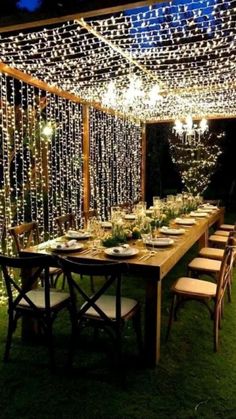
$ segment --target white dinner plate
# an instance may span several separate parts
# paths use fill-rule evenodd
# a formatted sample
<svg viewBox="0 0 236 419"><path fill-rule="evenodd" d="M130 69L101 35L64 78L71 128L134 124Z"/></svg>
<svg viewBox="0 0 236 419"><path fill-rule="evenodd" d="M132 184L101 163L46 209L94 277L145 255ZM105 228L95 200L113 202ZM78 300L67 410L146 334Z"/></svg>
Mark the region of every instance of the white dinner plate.
<svg viewBox="0 0 236 419"><path fill-rule="evenodd" d="M199 212L204 212L208 214L212 213L216 210L214 209L210 209L206 207L202 208L200 208L196 211Z"/></svg>
<svg viewBox="0 0 236 419"><path fill-rule="evenodd" d="M205 209L209 209L214 210L218 209L218 207L214 205L208 204L204 204L200 206L202 207L201 208L205 210Z"/></svg>
<svg viewBox="0 0 236 419"><path fill-rule="evenodd" d="M131 257L138 254L139 252L139 250L131 247L125 248L121 246L115 246L117 247L113 247L105 249L104 251L106 255L115 257L124 258Z"/></svg>
<svg viewBox="0 0 236 419"><path fill-rule="evenodd" d="M124 217L125 220L135 220L136 218L137 217L133 214L126 214Z"/></svg>
<svg viewBox="0 0 236 419"><path fill-rule="evenodd" d="M104 228L112 228L112 223L108 221L104 221L102 222L101 223L101 227Z"/></svg>
<svg viewBox="0 0 236 419"><path fill-rule="evenodd" d="M80 251L83 247L84 249L84 245L76 242L70 245L67 244L69 243L63 242L59 243L52 243L50 247L52 251L57 252L73 252Z"/></svg>
<svg viewBox="0 0 236 419"><path fill-rule="evenodd" d="M87 239L91 237L91 233L90 233L86 231L76 231L68 230L65 236L66 238L70 239L74 239L78 240Z"/></svg>
<svg viewBox="0 0 236 419"><path fill-rule="evenodd" d="M159 247L167 247L174 244L174 240L170 238L158 238L154 239L146 241L146 245L150 246Z"/></svg>
<svg viewBox="0 0 236 419"><path fill-rule="evenodd" d="M185 225L192 225L196 224L196 220L193 218L176 218L175 221L176 224Z"/></svg>
<svg viewBox="0 0 236 419"><path fill-rule="evenodd" d="M191 211L190 216L202 218L207 217L209 214L207 212L203 212L202 210L202 212L196 211L197 212L192 212Z"/></svg>
<svg viewBox="0 0 236 419"><path fill-rule="evenodd" d="M163 227L159 229L162 234L175 235L181 235L185 233L185 229L181 228L175 229L173 228Z"/></svg>

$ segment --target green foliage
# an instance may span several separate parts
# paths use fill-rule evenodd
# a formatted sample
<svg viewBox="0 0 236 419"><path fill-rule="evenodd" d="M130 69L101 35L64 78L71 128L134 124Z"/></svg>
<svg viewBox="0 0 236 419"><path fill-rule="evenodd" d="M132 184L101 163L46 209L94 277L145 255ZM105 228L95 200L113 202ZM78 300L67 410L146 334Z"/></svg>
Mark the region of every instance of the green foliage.
<svg viewBox="0 0 236 419"><path fill-rule="evenodd" d="M179 136L173 134L169 136L169 142L171 157L173 162L177 167L181 176L186 191L187 191L195 195L203 193L210 182L210 179L216 168L218 158L221 153L220 142L221 138L225 135L212 132L207 132L201 137L201 141L189 144L184 142Z"/></svg>

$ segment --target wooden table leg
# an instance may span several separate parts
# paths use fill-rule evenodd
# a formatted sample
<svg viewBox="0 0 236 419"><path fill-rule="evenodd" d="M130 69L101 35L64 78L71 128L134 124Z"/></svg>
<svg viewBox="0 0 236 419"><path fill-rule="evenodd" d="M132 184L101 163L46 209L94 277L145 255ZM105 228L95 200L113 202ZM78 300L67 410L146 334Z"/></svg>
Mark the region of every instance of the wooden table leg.
<svg viewBox="0 0 236 419"><path fill-rule="evenodd" d="M208 243L209 231L207 227L203 234L199 239L198 242L198 246L200 250L202 248L208 246Z"/></svg>
<svg viewBox="0 0 236 419"><path fill-rule="evenodd" d="M157 278L148 278L146 281L146 293L145 316L145 340L144 344L145 350L145 355L146 361L148 366L153 367L158 364L160 357L160 347L161 325L161 291L162 286L161 281L157 281Z"/></svg>
<svg viewBox="0 0 236 419"><path fill-rule="evenodd" d="M217 228L221 227L219 226L225 223L224 222L225 209L223 208L220 214L220 216L218 220L217 221Z"/></svg>

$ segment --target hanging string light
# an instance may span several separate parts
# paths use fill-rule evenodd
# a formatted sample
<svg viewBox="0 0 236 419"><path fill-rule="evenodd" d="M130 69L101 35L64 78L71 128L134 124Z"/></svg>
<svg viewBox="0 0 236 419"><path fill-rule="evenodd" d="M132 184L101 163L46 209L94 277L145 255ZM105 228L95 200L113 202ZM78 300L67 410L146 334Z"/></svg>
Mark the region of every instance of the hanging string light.
<svg viewBox="0 0 236 419"><path fill-rule="evenodd" d="M63 24L28 33L0 37L0 60L51 84L72 92L87 100L102 102L107 106L126 113L128 105L124 103L124 94L129 91L130 83L129 77L131 63L133 73L143 86L138 99L139 106L133 106L131 110L132 114L142 119L155 120L182 117L191 109L194 117L201 115L231 116L235 115L235 68L236 64L235 57L235 8L232 0L216 0L212 2L205 0L193 3L188 0L184 4L174 1L133 10L101 19L86 21L80 20L67 22ZM159 87L159 93L152 90L156 83Z"/></svg>
<svg viewBox="0 0 236 419"><path fill-rule="evenodd" d="M115 116L91 109L90 114L90 189L90 208L96 208L103 219L107 218L110 206L126 202L133 202L139 200L141 195L141 129L140 125L126 119L122 119Z"/></svg>

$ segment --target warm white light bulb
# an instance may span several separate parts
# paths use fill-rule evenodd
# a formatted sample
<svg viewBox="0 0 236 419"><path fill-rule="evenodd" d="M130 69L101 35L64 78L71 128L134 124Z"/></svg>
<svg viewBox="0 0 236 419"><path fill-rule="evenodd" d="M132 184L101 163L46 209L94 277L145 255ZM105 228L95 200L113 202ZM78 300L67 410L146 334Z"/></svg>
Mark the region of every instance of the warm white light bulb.
<svg viewBox="0 0 236 419"><path fill-rule="evenodd" d="M53 133L53 129L51 125L49 123L45 125L42 131L42 134L47 137L51 137Z"/></svg>
<svg viewBox="0 0 236 419"><path fill-rule="evenodd" d="M199 126L202 132L204 132L208 129L207 120L204 118L200 121Z"/></svg>
<svg viewBox="0 0 236 419"><path fill-rule="evenodd" d="M189 130L191 130L193 126L193 121L191 115L188 115L186 118L186 123L188 131Z"/></svg>

